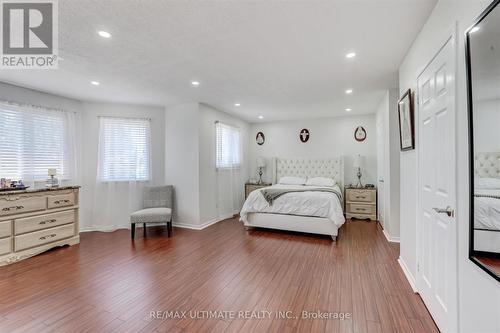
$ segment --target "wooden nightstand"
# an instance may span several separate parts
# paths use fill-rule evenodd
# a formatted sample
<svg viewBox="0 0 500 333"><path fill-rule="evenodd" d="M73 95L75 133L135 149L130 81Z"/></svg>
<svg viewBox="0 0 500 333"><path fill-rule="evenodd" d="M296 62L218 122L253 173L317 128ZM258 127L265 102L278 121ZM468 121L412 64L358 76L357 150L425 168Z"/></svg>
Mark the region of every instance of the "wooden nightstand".
<svg viewBox="0 0 500 333"><path fill-rule="evenodd" d="M258 189L265 187L271 186L273 184L267 183L258 184L252 183L246 183L245 186L245 200L251 192Z"/></svg>
<svg viewBox="0 0 500 333"><path fill-rule="evenodd" d="M377 220L377 192L376 188L363 188L345 187L346 209L346 217L350 218Z"/></svg>

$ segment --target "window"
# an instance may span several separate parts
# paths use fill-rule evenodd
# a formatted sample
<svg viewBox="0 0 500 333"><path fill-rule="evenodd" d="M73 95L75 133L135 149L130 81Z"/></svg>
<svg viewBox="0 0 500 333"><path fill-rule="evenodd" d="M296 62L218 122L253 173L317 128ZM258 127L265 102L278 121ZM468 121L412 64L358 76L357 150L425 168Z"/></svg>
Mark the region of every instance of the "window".
<svg viewBox="0 0 500 333"><path fill-rule="evenodd" d="M45 108L1 103L0 108L0 177L15 180L22 180L26 182L44 180L48 178L47 172L49 168L55 168L59 178L67 180L73 178L75 165L73 133L70 129L74 127L74 113L47 109Z"/></svg>
<svg viewBox="0 0 500 333"><path fill-rule="evenodd" d="M241 163L241 155L240 136L240 132L238 128L218 122L216 124L216 169L233 168L239 168Z"/></svg>
<svg viewBox="0 0 500 333"><path fill-rule="evenodd" d="M101 181L146 181L150 179L150 120L146 119L100 117L99 160L99 170L98 174Z"/></svg>

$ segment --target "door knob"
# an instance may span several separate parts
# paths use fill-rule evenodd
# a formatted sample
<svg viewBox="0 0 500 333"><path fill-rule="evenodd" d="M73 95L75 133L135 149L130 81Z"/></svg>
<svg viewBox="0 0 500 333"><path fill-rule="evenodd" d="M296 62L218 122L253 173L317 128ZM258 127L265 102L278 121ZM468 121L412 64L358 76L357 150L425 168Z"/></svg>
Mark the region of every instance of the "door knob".
<svg viewBox="0 0 500 333"><path fill-rule="evenodd" d="M445 207L447 208L433 208L434 211L441 214L445 214L449 216L449 217L453 217L454 215L454 210L449 206Z"/></svg>

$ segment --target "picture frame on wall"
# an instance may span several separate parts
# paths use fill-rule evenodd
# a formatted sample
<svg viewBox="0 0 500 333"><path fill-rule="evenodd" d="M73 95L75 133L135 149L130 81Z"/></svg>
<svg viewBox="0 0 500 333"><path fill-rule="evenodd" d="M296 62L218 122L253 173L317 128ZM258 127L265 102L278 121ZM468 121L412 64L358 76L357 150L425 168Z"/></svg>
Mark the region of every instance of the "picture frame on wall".
<svg viewBox="0 0 500 333"><path fill-rule="evenodd" d="M411 89L408 89L398 102L398 113L399 123L400 141L400 145L401 151L406 151L415 149L414 122L414 110L412 94Z"/></svg>

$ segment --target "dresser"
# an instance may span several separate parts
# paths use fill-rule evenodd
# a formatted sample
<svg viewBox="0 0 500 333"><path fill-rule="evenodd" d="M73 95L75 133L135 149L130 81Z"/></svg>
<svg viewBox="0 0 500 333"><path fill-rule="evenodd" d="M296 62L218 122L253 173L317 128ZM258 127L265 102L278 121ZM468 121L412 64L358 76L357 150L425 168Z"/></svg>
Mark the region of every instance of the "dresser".
<svg viewBox="0 0 500 333"><path fill-rule="evenodd" d="M376 188L365 188L345 187L346 209L346 217L350 218L377 220L377 192Z"/></svg>
<svg viewBox="0 0 500 333"><path fill-rule="evenodd" d="M67 186L69 187L49 188L16 191L0 192L0 266L10 264L30 257L58 246L79 244L79 186Z"/></svg>
<svg viewBox="0 0 500 333"><path fill-rule="evenodd" d="M254 183L246 183L245 186L245 199L247 198L252 191L265 187L271 186L273 184L269 183L256 184Z"/></svg>

